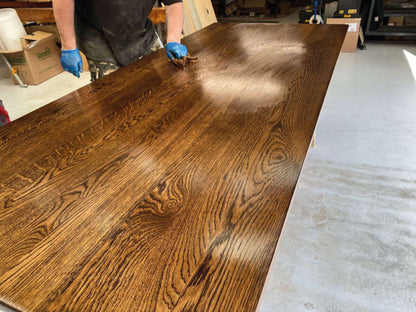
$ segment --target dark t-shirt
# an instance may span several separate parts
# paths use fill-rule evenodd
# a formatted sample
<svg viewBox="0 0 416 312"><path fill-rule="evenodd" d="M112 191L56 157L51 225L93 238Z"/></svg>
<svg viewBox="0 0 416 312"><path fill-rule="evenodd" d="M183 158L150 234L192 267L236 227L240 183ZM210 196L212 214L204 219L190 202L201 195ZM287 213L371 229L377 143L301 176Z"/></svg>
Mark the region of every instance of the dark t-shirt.
<svg viewBox="0 0 416 312"><path fill-rule="evenodd" d="M123 66L129 64L145 54L145 53L153 44L155 40L155 35L152 23L148 17L153 7L155 0L75 0L75 23L78 45L88 58L98 61L104 61L116 63ZM161 0L165 5L169 5L179 2L183 0Z"/></svg>

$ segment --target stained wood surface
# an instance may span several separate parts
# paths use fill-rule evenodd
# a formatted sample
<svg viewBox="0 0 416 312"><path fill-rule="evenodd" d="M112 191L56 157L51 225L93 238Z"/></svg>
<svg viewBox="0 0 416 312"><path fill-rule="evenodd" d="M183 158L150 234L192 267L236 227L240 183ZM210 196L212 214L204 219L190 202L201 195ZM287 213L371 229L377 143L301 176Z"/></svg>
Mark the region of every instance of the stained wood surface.
<svg viewBox="0 0 416 312"><path fill-rule="evenodd" d="M284 221L346 30L346 25L296 25L214 24L184 39L191 55L198 57L200 61L182 70L169 63L161 50L11 123L0 128L0 149L2 160L0 174L0 302L22 311L255 311Z"/></svg>

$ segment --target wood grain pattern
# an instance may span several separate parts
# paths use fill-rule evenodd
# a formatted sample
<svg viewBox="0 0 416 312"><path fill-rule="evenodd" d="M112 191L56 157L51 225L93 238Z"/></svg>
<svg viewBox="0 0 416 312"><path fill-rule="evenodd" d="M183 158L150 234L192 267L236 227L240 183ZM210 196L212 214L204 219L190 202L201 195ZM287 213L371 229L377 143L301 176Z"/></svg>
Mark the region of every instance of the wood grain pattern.
<svg viewBox="0 0 416 312"><path fill-rule="evenodd" d="M199 62L180 69L169 63L161 50L9 124L0 129L0 149L3 164L0 169L0 301L20 311L255 311L268 270L346 30L346 25L294 25L214 24L184 39L190 53L199 58Z"/></svg>

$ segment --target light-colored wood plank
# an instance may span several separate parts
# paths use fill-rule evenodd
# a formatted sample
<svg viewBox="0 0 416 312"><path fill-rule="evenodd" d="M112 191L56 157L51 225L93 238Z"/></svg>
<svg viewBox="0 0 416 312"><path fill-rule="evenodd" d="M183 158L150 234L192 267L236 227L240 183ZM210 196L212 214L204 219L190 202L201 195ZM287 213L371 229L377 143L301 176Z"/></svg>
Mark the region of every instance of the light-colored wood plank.
<svg viewBox="0 0 416 312"><path fill-rule="evenodd" d="M210 25L217 22L214 10L212 4L210 0L183 0L184 8L184 29L183 31L185 36Z"/></svg>
<svg viewBox="0 0 416 312"><path fill-rule="evenodd" d="M183 2L185 10L185 14L184 18L185 20L185 24L189 24L192 25L195 30L192 32L202 29L203 27L199 18L198 14L196 10L194 1L192 0L183 0ZM186 34L189 35L190 33Z"/></svg>
<svg viewBox="0 0 416 312"><path fill-rule="evenodd" d="M213 3L209 0L192 0L195 4L195 8L200 21L202 27L205 27L217 22L217 20L212 4Z"/></svg>
<svg viewBox="0 0 416 312"><path fill-rule="evenodd" d="M191 34L195 32L196 30L191 14L191 13L188 6L188 1L190 0L183 0L184 11L184 15L183 32L184 36L190 35Z"/></svg>

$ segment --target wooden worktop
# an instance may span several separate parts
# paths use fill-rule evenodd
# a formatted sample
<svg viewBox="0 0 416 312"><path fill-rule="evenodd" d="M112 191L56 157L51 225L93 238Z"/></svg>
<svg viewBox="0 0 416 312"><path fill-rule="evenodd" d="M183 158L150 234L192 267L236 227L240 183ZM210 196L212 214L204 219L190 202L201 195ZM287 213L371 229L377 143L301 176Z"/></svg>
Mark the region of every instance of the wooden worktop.
<svg viewBox="0 0 416 312"><path fill-rule="evenodd" d="M0 128L0 302L21 311L255 311L305 156L308 148L347 27L338 25L214 24L184 39L191 55L199 57L199 62L182 70L167 62L163 49Z"/></svg>

